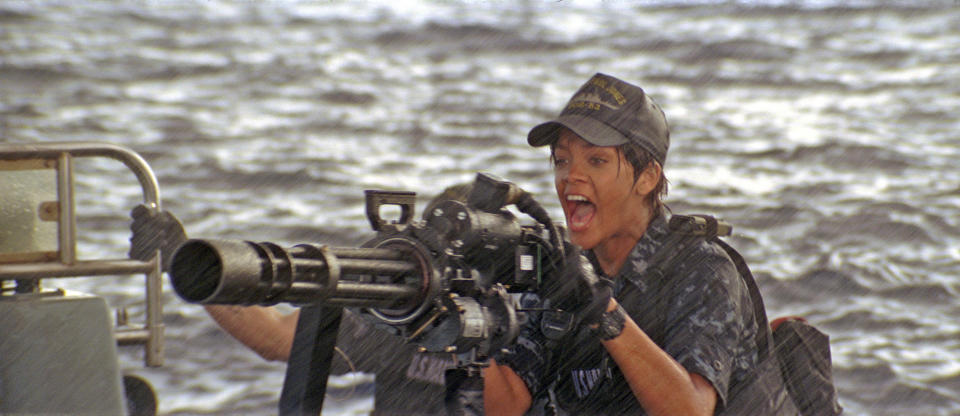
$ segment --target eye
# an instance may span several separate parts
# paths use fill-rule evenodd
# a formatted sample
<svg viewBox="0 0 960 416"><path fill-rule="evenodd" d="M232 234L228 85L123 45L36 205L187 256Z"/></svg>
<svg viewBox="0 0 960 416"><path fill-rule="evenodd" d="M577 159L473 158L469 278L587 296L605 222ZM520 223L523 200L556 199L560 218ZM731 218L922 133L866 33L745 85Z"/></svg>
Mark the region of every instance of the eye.
<svg viewBox="0 0 960 416"><path fill-rule="evenodd" d="M603 164L607 162L607 159L602 157L594 156L589 159L589 160L592 165L598 166Z"/></svg>
<svg viewBox="0 0 960 416"><path fill-rule="evenodd" d="M553 160L554 167L557 168L562 168L568 165L569 161L565 158L555 157Z"/></svg>

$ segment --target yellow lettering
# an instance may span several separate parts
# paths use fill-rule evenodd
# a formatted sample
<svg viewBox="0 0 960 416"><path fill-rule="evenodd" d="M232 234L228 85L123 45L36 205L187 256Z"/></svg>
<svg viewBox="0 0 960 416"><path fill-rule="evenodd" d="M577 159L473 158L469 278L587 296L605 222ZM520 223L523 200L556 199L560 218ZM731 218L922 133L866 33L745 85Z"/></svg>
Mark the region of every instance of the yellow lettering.
<svg viewBox="0 0 960 416"><path fill-rule="evenodd" d="M626 101L625 97L613 86L610 86L607 90L620 105L623 105Z"/></svg>
<svg viewBox="0 0 960 416"><path fill-rule="evenodd" d="M601 104L597 103L585 101L575 101L577 102L570 103L567 107L567 109L576 109L585 108L599 111L601 108Z"/></svg>

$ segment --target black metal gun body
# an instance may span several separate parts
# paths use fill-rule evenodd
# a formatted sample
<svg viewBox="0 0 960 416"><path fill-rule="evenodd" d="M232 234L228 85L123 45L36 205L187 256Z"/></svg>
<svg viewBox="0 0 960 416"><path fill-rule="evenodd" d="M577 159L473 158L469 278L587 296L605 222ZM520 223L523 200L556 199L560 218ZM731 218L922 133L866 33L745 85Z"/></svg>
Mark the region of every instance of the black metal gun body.
<svg viewBox="0 0 960 416"><path fill-rule="evenodd" d="M356 307L429 352L463 352L473 347L484 358L490 351L512 341L517 333L517 320L511 299L506 293L536 289L548 254L554 252L559 238L553 224L520 225L515 215L503 207L518 200L511 184L481 173L469 198L476 203L448 200L437 203L422 221L412 221L414 194L406 192L367 191L367 214L378 235L360 247L341 248L303 243L286 249L273 243L229 240L189 240L176 251L171 268L171 281L176 292L187 302L209 304L270 305L283 302L295 304ZM389 223L378 216L381 205L400 205L404 214L400 222Z"/></svg>

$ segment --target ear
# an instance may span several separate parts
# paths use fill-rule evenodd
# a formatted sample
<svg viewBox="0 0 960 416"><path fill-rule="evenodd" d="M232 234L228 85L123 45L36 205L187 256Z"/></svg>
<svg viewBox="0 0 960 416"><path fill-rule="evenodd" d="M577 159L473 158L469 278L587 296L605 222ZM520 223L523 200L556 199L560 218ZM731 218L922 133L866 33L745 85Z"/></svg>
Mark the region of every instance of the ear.
<svg viewBox="0 0 960 416"><path fill-rule="evenodd" d="M648 195L656 186L661 176L662 168L659 163L655 161L651 161L643 170L634 184L633 191L641 197Z"/></svg>

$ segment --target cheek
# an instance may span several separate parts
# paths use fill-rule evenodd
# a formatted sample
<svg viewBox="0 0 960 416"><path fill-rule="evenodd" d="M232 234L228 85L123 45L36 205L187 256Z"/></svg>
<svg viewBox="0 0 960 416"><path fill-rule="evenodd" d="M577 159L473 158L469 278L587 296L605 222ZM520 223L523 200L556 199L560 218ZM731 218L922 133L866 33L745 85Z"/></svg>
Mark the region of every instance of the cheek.
<svg viewBox="0 0 960 416"><path fill-rule="evenodd" d="M562 195L563 188L565 190L565 185L564 176L560 170L554 170L554 183L558 196Z"/></svg>
<svg viewBox="0 0 960 416"><path fill-rule="evenodd" d="M610 187L607 192L598 196L598 200L602 201L600 209L604 217L618 217L623 215L628 212L631 206L634 202L632 197L634 191L632 186L621 183L617 183Z"/></svg>

